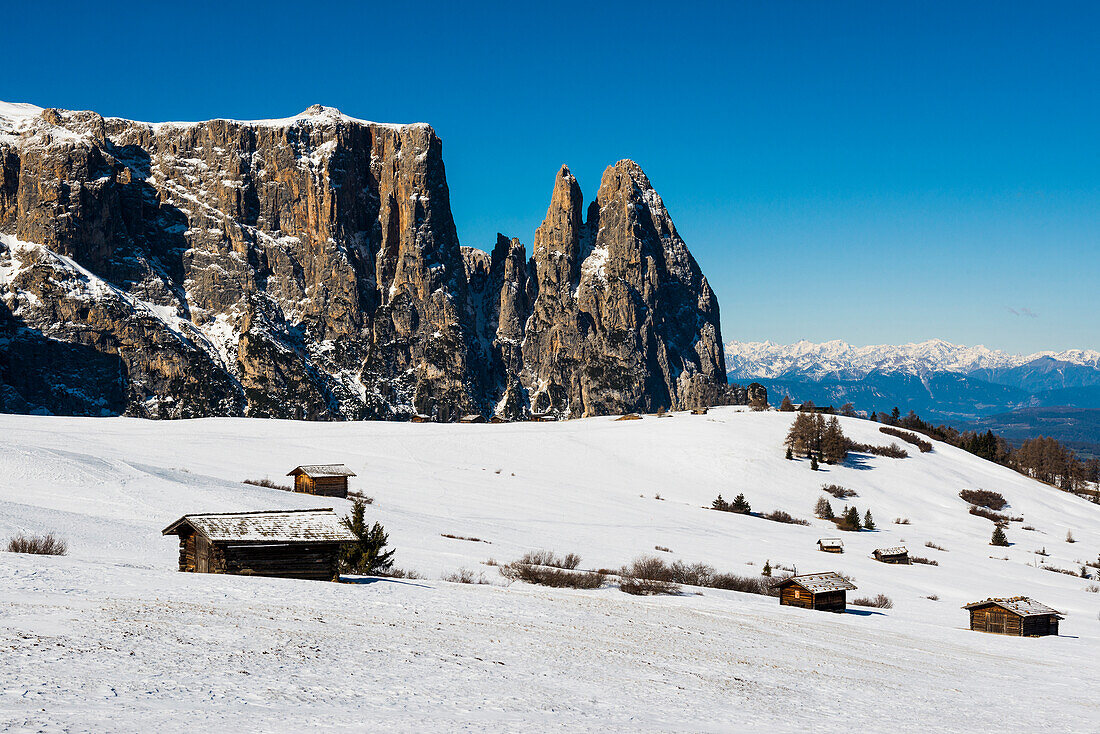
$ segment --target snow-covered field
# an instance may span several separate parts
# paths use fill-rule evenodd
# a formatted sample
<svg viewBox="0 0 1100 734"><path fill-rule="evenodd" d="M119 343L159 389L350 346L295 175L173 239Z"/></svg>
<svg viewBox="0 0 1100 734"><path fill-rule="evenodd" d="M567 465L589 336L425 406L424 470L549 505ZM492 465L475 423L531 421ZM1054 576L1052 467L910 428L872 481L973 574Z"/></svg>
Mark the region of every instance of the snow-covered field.
<svg viewBox="0 0 1100 734"><path fill-rule="evenodd" d="M40 731L147 731L173 721L189 729L263 731L326 728L394 730L819 731L1100 731L1100 701L1094 691L1100 668L1100 594L1085 591L1093 582L1027 565L1041 563L1076 570L1100 552L1100 508L942 444L904 460L864 457L815 473L803 462L785 462L781 445L791 416L726 408L705 416L491 425L327 423L222 419L170 422L0 415L0 541L18 532L57 532L70 542L66 558L0 554L0 728ZM159 531L184 513L332 506L343 515L351 504L245 485L239 480L281 477L298 463L343 462L358 473L351 487L375 498L367 517L385 524L401 568L418 570L423 580L371 579L342 584L177 573L177 540ZM687 586L682 596L637 599L610 587L595 591L553 590L505 582L484 560L510 561L531 548L580 553L583 568L616 567L660 545L665 560L704 561L726 572L758 573L765 561L807 572L838 569L854 577L858 596L886 593L894 609L851 608L845 616L780 607L777 599ZM843 534L848 553L832 556L815 551L816 538L839 535L829 522L803 527L704 509L719 492L727 499L743 491L755 510L781 509L808 520L825 481L854 489L859 510L872 509L879 531ZM1066 613L1058 638L1021 639L968 632L963 604L986 596L1029 595ZM1009 500L1011 548L988 546L992 522L968 514L958 490L995 489ZM871 549L901 544L941 565L886 566L869 559ZM874 423L842 419L845 432L859 442L889 443ZM460 585L437 580L462 567L481 573L494 585ZM484 543L444 538L443 533L481 538Z"/></svg>

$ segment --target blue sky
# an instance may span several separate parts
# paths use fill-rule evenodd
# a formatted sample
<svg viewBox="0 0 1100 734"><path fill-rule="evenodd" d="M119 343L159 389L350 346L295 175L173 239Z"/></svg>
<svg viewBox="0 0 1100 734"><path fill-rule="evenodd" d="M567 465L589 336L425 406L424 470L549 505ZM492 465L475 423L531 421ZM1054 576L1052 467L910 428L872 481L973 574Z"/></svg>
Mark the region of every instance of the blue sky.
<svg viewBox="0 0 1100 734"><path fill-rule="evenodd" d="M554 175L562 162L571 166L587 198L594 197L603 168L621 158L633 158L646 170L720 298L724 339L787 341L841 339L858 344L906 342L935 337L1017 351L1100 346L1100 28L1100 6L1094 3L930 2L562 3L540 8L518 3L272 3L258 4L8 3L0 98L147 120L280 117L320 102L355 116L390 122L430 121L442 138L455 218L463 244L489 248L499 230L528 244L545 213Z"/></svg>

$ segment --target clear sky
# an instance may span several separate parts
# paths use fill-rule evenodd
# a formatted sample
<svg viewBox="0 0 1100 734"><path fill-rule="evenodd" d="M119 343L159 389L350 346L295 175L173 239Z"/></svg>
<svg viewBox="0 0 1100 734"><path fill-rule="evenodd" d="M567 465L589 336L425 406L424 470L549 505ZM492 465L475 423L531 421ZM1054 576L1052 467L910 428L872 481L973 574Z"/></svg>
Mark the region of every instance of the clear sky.
<svg viewBox="0 0 1100 734"><path fill-rule="evenodd" d="M463 244L489 248L498 230L529 244L547 208L554 173L567 162L591 199L605 166L628 156L644 167L719 296L725 340L844 340L857 344L906 342L935 337L1017 351L1100 346L1100 4L1093 2L902 2L554 3L540 9L525 3L310 3L271 1L263 3L7 3L0 98L146 120L281 117L321 102L358 117L389 122L430 121L442 138L455 218Z"/></svg>

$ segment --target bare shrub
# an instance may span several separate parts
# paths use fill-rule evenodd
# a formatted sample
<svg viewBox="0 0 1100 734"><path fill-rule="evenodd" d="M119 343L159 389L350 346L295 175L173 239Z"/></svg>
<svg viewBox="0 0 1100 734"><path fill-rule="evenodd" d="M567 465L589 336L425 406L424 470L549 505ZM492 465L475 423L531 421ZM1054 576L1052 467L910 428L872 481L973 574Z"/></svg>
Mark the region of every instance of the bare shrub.
<svg viewBox="0 0 1100 734"><path fill-rule="evenodd" d="M495 558L490 558L483 562L483 566L484 565L492 567L496 567L500 565Z"/></svg>
<svg viewBox="0 0 1100 734"><path fill-rule="evenodd" d="M355 501L356 500L363 502L363 504L370 505L374 503L374 497L366 495L361 492L353 490L348 490L347 495L348 499Z"/></svg>
<svg viewBox="0 0 1100 734"><path fill-rule="evenodd" d="M1089 584L1084 590L1089 593L1100 593L1100 585L1094 584Z"/></svg>
<svg viewBox="0 0 1100 734"><path fill-rule="evenodd" d="M996 524L1001 525L1005 525L1010 522L1020 522L1024 519L1021 517L1013 517L1009 515L996 512L985 508L972 505L969 510L970 514L990 520Z"/></svg>
<svg viewBox="0 0 1100 734"><path fill-rule="evenodd" d="M455 583L470 584L489 584L490 582L485 578L484 573L480 572L475 576L472 570L465 568L461 568L456 571L442 576L442 580Z"/></svg>
<svg viewBox="0 0 1100 734"><path fill-rule="evenodd" d="M1067 543L1072 543L1076 542L1071 530L1067 530L1066 539L1065 539Z"/></svg>
<svg viewBox="0 0 1100 734"><path fill-rule="evenodd" d="M1002 510L1008 503L1000 493L986 490L976 490L964 489L959 492L959 497L970 504L982 507L986 507L992 510Z"/></svg>
<svg viewBox="0 0 1100 734"><path fill-rule="evenodd" d="M680 591L679 585L673 582L670 567L662 560L654 556L639 556L631 564L620 569L619 573L621 590L626 593L637 595L675 594Z"/></svg>
<svg viewBox="0 0 1100 734"><path fill-rule="evenodd" d="M544 550L528 551L517 562L530 565L547 566L570 570L576 569L580 565L581 558L578 554L572 553L568 553L563 556L559 556L552 551Z"/></svg>
<svg viewBox="0 0 1100 734"><path fill-rule="evenodd" d="M770 596L778 596L780 592L772 587L783 578L760 576L750 576L728 573L722 573L714 575L709 586L714 588Z"/></svg>
<svg viewBox="0 0 1100 734"><path fill-rule="evenodd" d="M929 548L945 552L948 552L946 548L938 545L931 541L927 541L924 545Z"/></svg>
<svg viewBox="0 0 1100 734"><path fill-rule="evenodd" d="M918 556L910 556L910 563L938 566L938 561Z"/></svg>
<svg viewBox="0 0 1100 734"><path fill-rule="evenodd" d="M8 540L7 552L42 555L54 555L58 556L67 554L67 545L66 541L49 533L43 536L27 536L21 533Z"/></svg>
<svg viewBox="0 0 1100 734"><path fill-rule="evenodd" d="M928 595L924 598L934 601L938 601L939 600L939 596L935 594L930 594L932 595Z"/></svg>
<svg viewBox="0 0 1100 734"><path fill-rule="evenodd" d="M654 548L655 550L663 552L672 553L671 549L667 547L658 545L655 545Z"/></svg>
<svg viewBox="0 0 1100 734"><path fill-rule="evenodd" d="M858 496L858 493L853 490L834 484L823 484L821 488L822 491L838 499L844 499Z"/></svg>
<svg viewBox="0 0 1100 734"><path fill-rule="evenodd" d="M383 577L402 579L419 580L426 578L416 570L395 568L391 568L382 572L376 572L375 575Z"/></svg>
<svg viewBox="0 0 1100 734"><path fill-rule="evenodd" d="M807 521L799 518L795 518L785 511L777 509L770 513L763 515L765 519L781 523L807 526L811 524Z"/></svg>
<svg viewBox="0 0 1100 734"><path fill-rule="evenodd" d="M899 518L894 518L894 523L900 525L909 525L910 523L909 518Z"/></svg>
<svg viewBox="0 0 1100 734"><path fill-rule="evenodd" d="M604 583L605 575L599 572L576 571L553 567L533 565L519 561L500 566L500 573L506 578L513 581L519 580L529 583L558 588L596 589Z"/></svg>
<svg viewBox="0 0 1100 734"><path fill-rule="evenodd" d="M279 484L267 478L257 480L255 479L246 479L241 482L245 484L284 491L293 491L291 486Z"/></svg>
<svg viewBox="0 0 1100 734"><path fill-rule="evenodd" d="M716 574L715 568L702 562L691 564L678 560L671 564L669 571L669 580L679 584L702 587L711 586L711 582Z"/></svg>
<svg viewBox="0 0 1100 734"><path fill-rule="evenodd" d="M1033 526L1029 525L1025 525L1021 527L1021 529L1027 531L1034 531L1037 529Z"/></svg>
<svg viewBox="0 0 1100 734"><path fill-rule="evenodd" d="M1049 571L1063 574L1076 577L1078 573L1074 571L1050 565L1044 565L1046 564L1038 566L1042 569Z"/></svg>
<svg viewBox="0 0 1100 734"><path fill-rule="evenodd" d="M889 609L893 607L892 601L885 595L880 593L872 597L861 597L853 600L853 605L868 607Z"/></svg>
<svg viewBox="0 0 1100 734"><path fill-rule="evenodd" d="M441 537L452 539L474 542L479 542L489 544L492 542L475 537L469 536L464 536L446 533L442 533Z"/></svg>
<svg viewBox="0 0 1100 734"><path fill-rule="evenodd" d="M916 434L886 426L883 426L879 429L881 433L893 436L916 446L923 453L931 452L934 446L928 441L922 438Z"/></svg>
<svg viewBox="0 0 1100 734"><path fill-rule="evenodd" d="M849 451L861 453L867 453L888 458L907 458L909 453L895 443L885 447L868 444L849 442L848 447Z"/></svg>

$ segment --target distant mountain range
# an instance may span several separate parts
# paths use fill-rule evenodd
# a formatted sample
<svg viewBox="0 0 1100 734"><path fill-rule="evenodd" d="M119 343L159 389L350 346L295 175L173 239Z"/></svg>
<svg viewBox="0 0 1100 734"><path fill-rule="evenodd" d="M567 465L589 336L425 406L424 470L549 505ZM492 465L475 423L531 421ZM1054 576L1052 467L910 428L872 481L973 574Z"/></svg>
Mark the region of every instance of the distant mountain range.
<svg viewBox="0 0 1100 734"><path fill-rule="evenodd" d="M914 344L856 347L838 340L818 344L804 341L785 346L768 342L730 342L724 346L729 379L759 381L767 387L774 403L787 393L796 401L808 400L837 406L850 402L862 410L889 411L896 406L904 413L913 410L928 420L941 421L960 427L990 428L1017 442L1032 435L1054 435L1086 453L1100 453L1100 352L1092 350L1045 351L1027 355L1015 355L981 346L967 347L936 339Z"/></svg>

